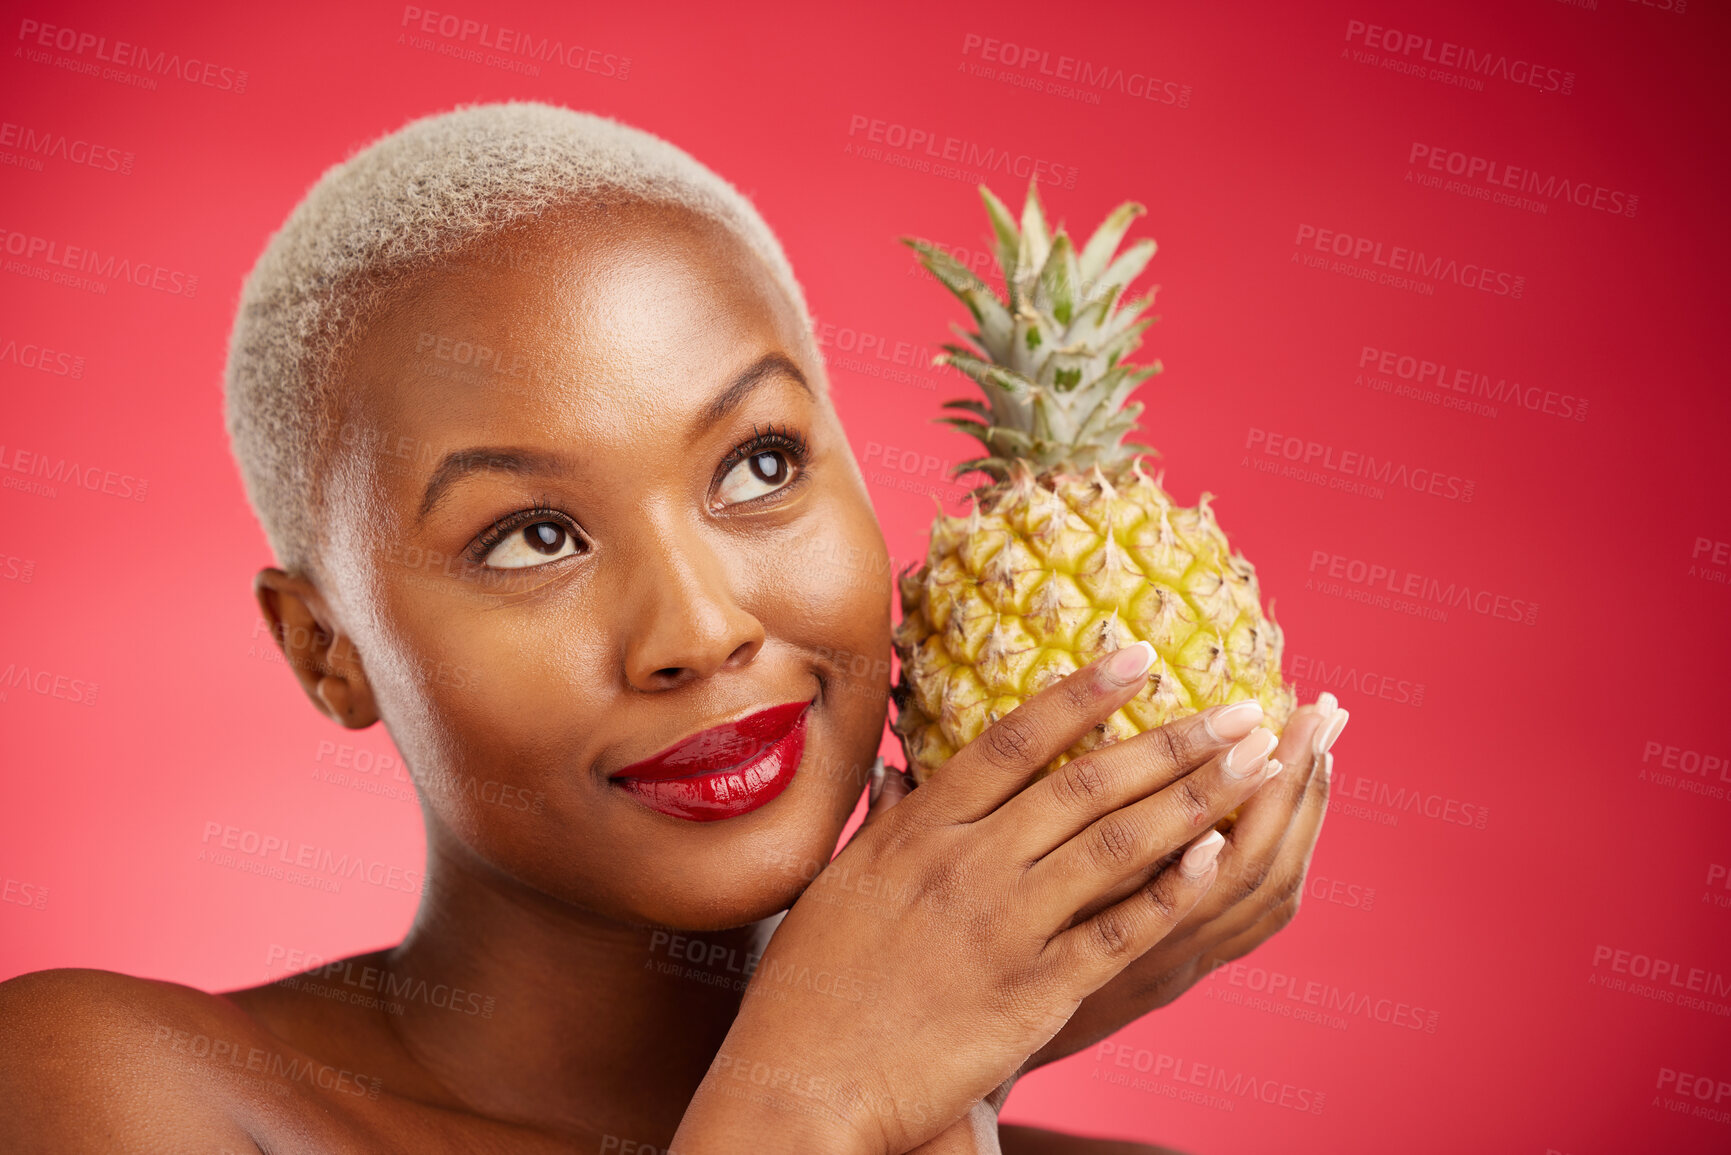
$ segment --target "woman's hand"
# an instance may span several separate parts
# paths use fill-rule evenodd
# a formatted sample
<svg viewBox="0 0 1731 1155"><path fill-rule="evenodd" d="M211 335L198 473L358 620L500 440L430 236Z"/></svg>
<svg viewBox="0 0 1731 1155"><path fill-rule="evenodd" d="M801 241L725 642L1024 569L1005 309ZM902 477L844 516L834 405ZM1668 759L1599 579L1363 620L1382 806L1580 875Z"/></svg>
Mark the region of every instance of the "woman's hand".
<svg viewBox="0 0 1731 1155"><path fill-rule="evenodd" d="M1339 708L1333 695L1325 692L1315 704L1298 709L1286 727L1274 755L1286 769L1245 804L1220 854L1216 884L1175 929L1086 1000L1055 1037L1031 1058L1024 1071L1053 1062L1090 1046L1151 1011L1167 1005L1218 966L1245 955L1292 921L1299 908L1305 876L1325 816L1333 758L1329 750L1344 728L1350 712Z"/></svg>
<svg viewBox="0 0 1731 1155"><path fill-rule="evenodd" d="M1275 754L1285 770L1245 803L1221 853L1215 884L1177 928L1085 1000L1057 1035L1029 1059L1018 1075L1078 1052L1175 999L1219 965L1245 955L1288 924L1298 911L1304 878L1325 816L1333 755L1329 751L1350 715L1326 692L1315 704L1296 711L1283 733ZM990 1151L978 1137L987 1110L994 1121L1013 1084L1012 1077L946 1133L919 1150L919 1155L946 1155ZM907 776L891 771L873 808L873 815L893 805L912 788Z"/></svg>
<svg viewBox="0 0 1731 1155"><path fill-rule="evenodd" d="M937 777L867 824L808 888L781 923L758 965L739 1015L684 1117L674 1146L682 1155L743 1151L905 1152L941 1132L1001 1084L1062 1028L1081 1002L1172 931L1213 884L1221 838L1211 828L1280 768L1267 759L1276 744L1253 702L1221 707L1089 753L1036 782L1037 772L1144 687L1152 650L1141 642L1085 668L1036 695L960 751Z"/></svg>

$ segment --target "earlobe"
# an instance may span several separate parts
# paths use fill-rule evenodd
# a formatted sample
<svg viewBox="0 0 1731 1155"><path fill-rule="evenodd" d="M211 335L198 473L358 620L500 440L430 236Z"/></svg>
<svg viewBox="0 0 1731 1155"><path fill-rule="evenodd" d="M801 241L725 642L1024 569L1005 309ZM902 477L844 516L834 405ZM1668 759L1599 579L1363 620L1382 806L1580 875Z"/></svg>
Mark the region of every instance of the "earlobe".
<svg viewBox="0 0 1731 1155"><path fill-rule="evenodd" d="M314 691L315 697L324 707L327 714L347 727L355 729L364 728L377 718L368 711L357 714L355 695L351 690L350 683L343 677L328 675L319 679Z"/></svg>
<svg viewBox="0 0 1731 1155"><path fill-rule="evenodd" d="M320 711L348 729L364 729L379 720L377 710L358 650L333 619L319 591L310 580L269 567L256 574L254 588L260 610L286 660L306 694Z"/></svg>

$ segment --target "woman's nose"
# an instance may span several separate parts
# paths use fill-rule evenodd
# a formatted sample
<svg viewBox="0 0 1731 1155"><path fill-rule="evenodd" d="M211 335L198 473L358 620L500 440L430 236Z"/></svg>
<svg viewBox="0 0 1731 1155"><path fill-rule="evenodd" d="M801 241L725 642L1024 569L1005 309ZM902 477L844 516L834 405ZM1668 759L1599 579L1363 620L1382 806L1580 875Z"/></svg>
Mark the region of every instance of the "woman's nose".
<svg viewBox="0 0 1731 1155"><path fill-rule="evenodd" d="M626 596L631 608L625 624L624 673L631 687L645 691L665 690L749 664L763 645L766 633L758 619L738 604L723 560L701 542L680 538L644 543L637 570L628 579L631 590Z"/></svg>

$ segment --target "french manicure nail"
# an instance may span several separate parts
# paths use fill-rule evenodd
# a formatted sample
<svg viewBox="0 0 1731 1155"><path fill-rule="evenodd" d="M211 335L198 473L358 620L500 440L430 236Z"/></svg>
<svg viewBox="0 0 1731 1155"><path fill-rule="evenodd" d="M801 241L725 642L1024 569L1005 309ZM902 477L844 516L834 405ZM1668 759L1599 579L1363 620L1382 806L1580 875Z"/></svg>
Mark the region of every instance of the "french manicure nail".
<svg viewBox="0 0 1731 1155"><path fill-rule="evenodd" d="M1263 712L1260 703L1253 701L1244 701L1208 710L1202 716L1203 726L1209 737L1218 743L1245 737L1261 720Z"/></svg>
<svg viewBox="0 0 1731 1155"><path fill-rule="evenodd" d="M1315 704L1323 718L1331 717L1338 708L1338 698L1330 692L1324 691L1319 696Z"/></svg>
<svg viewBox="0 0 1731 1155"><path fill-rule="evenodd" d="M1264 775L1264 781L1270 780L1281 772L1284 768L1283 762L1278 759L1269 759L1266 764Z"/></svg>
<svg viewBox="0 0 1731 1155"><path fill-rule="evenodd" d="M1315 741L1315 753L1317 757L1327 754L1330 748L1340 735L1350 718L1350 712L1345 709L1338 709L1318 731Z"/></svg>
<svg viewBox="0 0 1731 1155"><path fill-rule="evenodd" d="M1181 869L1184 874L1193 878L1203 876L1214 863L1225 841L1223 836L1217 831L1212 831L1207 835L1199 840L1186 851L1181 860Z"/></svg>
<svg viewBox="0 0 1731 1155"><path fill-rule="evenodd" d="M1275 748L1277 740L1274 734L1265 728L1258 727L1229 751L1223 762L1223 769L1228 776L1241 779L1249 776Z"/></svg>
<svg viewBox="0 0 1731 1155"><path fill-rule="evenodd" d="M1139 641L1113 654L1107 663L1104 671L1108 679L1121 686L1132 685L1145 678L1156 657L1156 651L1149 642Z"/></svg>

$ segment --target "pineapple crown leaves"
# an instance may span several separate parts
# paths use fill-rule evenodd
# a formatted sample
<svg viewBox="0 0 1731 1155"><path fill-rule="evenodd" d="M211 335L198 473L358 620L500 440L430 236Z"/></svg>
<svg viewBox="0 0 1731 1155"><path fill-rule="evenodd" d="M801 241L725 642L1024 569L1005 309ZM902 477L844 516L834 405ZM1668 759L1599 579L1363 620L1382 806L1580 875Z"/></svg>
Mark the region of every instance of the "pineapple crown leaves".
<svg viewBox="0 0 1731 1155"><path fill-rule="evenodd" d="M1127 365L1122 359L1140 346L1143 332L1158 318L1146 314L1154 294L1125 301L1125 290L1145 269L1157 249L1154 240L1143 239L1120 252L1120 244L1144 206L1128 201L1112 211L1078 252L1062 226L1050 228L1035 183L1030 184L1020 220L984 184L979 188L991 222L1005 291L1003 297L965 265L934 245L904 237L925 268L968 307L977 329L953 328L965 344L947 344L933 363L954 367L974 382L985 397L945 403L962 415L939 418L981 441L988 454L959 464L953 473L983 472L995 481L1007 479L1019 460L1038 469L1112 467L1153 449L1124 440L1144 407L1128 400L1135 388L1162 368L1158 361L1146 366Z"/></svg>

